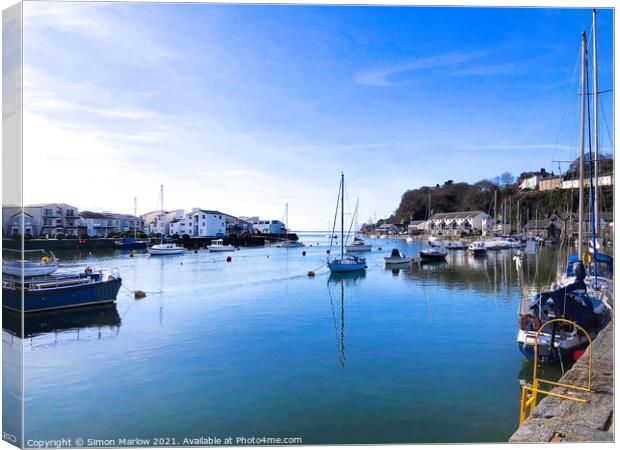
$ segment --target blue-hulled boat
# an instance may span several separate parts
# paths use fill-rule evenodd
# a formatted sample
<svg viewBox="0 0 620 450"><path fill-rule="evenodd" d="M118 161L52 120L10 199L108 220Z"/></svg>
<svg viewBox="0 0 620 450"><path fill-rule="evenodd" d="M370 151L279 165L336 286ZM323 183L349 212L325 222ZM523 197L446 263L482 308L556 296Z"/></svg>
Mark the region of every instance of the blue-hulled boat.
<svg viewBox="0 0 620 450"><path fill-rule="evenodd" d="M143 240L139 240L133 237L125 237L116 241L115 242L115 248L123 250L145 249L147 246L147 242Z"/></svg>
<svg viewBox="0 0 620 450"><path fill-rule="evenodd" d="M366 262L365 258L349 254L345 254L344 237L344 174L341 174L341 178L339 190L339 198L341 218L341 241L340 258L334 259L332 260L328 257L327 265L331 272L348 272L364 270L366 267ZM331 240L330 242L330 254L331 252Z"/></svg>
<svg viewBox="0 0 620 450"><path fill-rule="evenodd" d="M20 312L30 312L43 311L103 304L115 302L122 280L117 272L104 271L92 272L88 268L86 272L75 274L63 274L40 277L21 278L9 276L2 276L3 307ZM23 292L23 306L22 303L22 290Z"/></svg>

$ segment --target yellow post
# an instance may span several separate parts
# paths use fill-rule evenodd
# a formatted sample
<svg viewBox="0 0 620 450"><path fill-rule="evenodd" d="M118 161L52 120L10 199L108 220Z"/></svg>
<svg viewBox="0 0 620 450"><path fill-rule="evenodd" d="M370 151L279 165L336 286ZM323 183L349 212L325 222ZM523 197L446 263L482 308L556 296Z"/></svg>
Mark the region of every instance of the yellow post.
<svg viewBox="0 0 620 450"><path fill-rule="evenodd" d="M558 394L539 389L539 382L548 384L587 392L591 392L592 382L592 353L591 349L592 341L589 335L583 327L572 321L565 319L559 318L548 321L537 330L534 341L534 361L532 387L523 386L522 389L520 413L520 426L528 416L531 414L536 406L538 392L582 403L586 403L586 400L566 395ZM543 329L549 325L558 322L569 323L575 327L587 337L589 346L588 379L588 387L574 386L537 378L538 352L538 342L539 336ZM532 391L528 398L527 391ZM549 343L552 347L553 342Z"/></svg>

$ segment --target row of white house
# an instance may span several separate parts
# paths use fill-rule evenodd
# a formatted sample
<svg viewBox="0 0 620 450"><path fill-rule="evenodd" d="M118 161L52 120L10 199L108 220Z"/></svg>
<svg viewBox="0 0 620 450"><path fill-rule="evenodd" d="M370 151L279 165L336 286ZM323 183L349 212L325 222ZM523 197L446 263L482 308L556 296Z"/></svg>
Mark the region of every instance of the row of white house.
<svg viewBox="0 0 620 450"><path fill-rule="evenodd" d="M18 206L2 206L2 235L8 237L23 233L36 237L56 237L60 235L67 237L108 237L115 234L127 232L142 232L148 235L158 234L197 237L213 237L226 236L231 233L242 234L251 234L257 231L264 234L282 233L286 232L285 224L277 220L262 220L258 217L237 217L217 211L194 208L186 214L184 210L164 211L154 211L138 216L108 212L78 211L77 207L63 203L30 204L22 208Z"/></svg>

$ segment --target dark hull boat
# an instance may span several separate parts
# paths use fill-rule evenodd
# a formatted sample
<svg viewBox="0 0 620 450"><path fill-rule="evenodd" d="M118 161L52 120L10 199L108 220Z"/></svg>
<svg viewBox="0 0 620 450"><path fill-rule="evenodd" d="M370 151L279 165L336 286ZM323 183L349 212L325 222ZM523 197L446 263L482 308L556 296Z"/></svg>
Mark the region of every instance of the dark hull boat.
<svg viewBox="0 0 620 450"><path fill-rule="evenodd" d="M125 250L144 249L148 246L146 241L138 240L134 238L124 238L121 240L117 240L115 243L115 249Z"/></svg>
<svg viewBox="0 0 620 450"><path fill-rule="evenodd" d="M3 311L2 320L2 327L12 334L24 338L34 337L43 334L90 328L102 329L107 328L112 329L120 327L121 319L115 304L105 304L98 306L92 306L67 310L59 310L29 313L24 319L20 313L7 309Z"/></svg>
<svg viewBox="0 0 620 450"><path fill-rule="evenodd" d="M575 282L551 291L536 294L531 302L527 305L522 305L520 316L517 343L522 354L529 360L533 361L536 341L536 333L548 321L561 318L572 322L583 328L590 338L594 339L598 333L609 321L611 317L610 309L603 301L589 294L585 280L585 268L581 265L576 270ZM564 360L577 359L581 351L588 346L589 340L580 329L566 322L556 322L543 327L538 336L538 358L540 362L555 363Z"/></svg>
<svg viewBox="0 0 620 450"><path fill-rule="evenodd" d="M102 272L92 273L86 273L29 278L22 281L15 277L3 277L3 307L20 312L34 312L103 304L115 302L122 280L118 274ZM23 292L23 309L22 306L22 290Z"/></svg>
<svg viewBox="0 0 620 450"><path fill-rule="evenodd" d="M444 261L449 253L442 249L434 248L426 250L420 250L420 257L422 260L435 261Z"/></svg>

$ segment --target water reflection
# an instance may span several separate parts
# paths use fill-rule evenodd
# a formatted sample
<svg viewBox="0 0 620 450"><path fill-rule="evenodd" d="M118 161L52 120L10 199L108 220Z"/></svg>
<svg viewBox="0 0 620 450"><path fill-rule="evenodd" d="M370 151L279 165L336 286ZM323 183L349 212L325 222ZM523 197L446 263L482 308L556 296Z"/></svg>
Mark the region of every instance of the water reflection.
<svg viewBox="0 0 620 450"><path fill-rule="evenodd" d="M121 325L121 318L114 304L102 306L35 313L25 314L22 327L22 319L19 313L3 309L2 328L15 336L23 338L31 338L51 333L55 334L71 332L78 341L81 337L82 330L93 328L100 339L104 330L112 330L117 333Z"/></svg>
<svg viewBox="0 0 620 450"><path fill-rule="evenodd" d="M327 286L331 307L335 333L339 351L339 364L343 369L346 363L345 342L345 285L350 286L355 284L366 277L366 270L360 271L335 273L331 273L328 279ZM335 296L339 300L340 308L339 321L337 318L335 304L338 304L334 300ZM332 292L334 285L336 287L337 295Z"/></svg>
<svg viewBox="0 0 620 450"><path fill-rule="evenodd" d="M385 268L386 272L389 269L394 277L398 277L400 273L401 270L405 270L409 268L411 265L411 263L402 263L398 264L386 264L384 268Z"/></svg>

